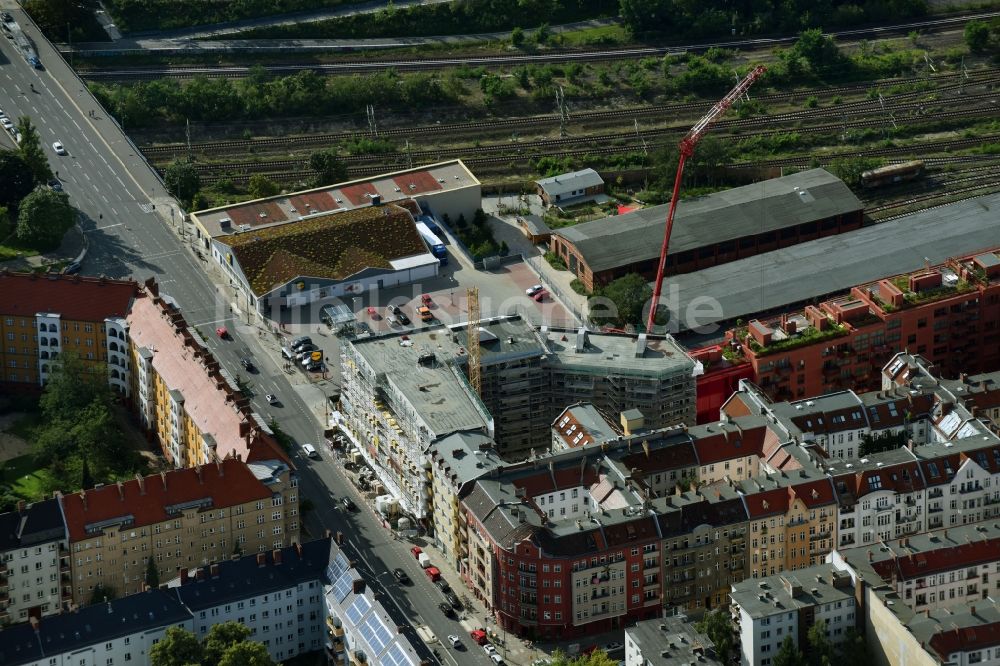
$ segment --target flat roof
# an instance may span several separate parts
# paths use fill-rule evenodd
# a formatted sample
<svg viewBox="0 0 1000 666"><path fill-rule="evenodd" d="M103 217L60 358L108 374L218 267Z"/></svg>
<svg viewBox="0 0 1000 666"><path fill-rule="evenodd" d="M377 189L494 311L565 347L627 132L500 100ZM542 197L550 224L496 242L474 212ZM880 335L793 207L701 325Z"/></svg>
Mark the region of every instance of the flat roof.
<svg viewBox="0 0 1000 666"><path fill-rule="evenodd" d="M581 369L590 369L596 372L607 373L612 370L618 375L665 376L681 371L686 372L693 371L694 363L683 348L671 337L647 338L640 355L636 353L640 343L638 336L586 332L586 345L582 351L577 351L577 331L561 330L549 330L546 344L553 353L550 360L561 365Z"/></svg>
<svg viewBox="0 0 1000 666"><path fill-rule="evenodd" d="M847 291L853 286L918 269L925 265L925 257L932 264L997 246L996 211L1000 203L1000 192L941 206L908 215L892 221L754 256L691 273L666 277L666 288L677 287L680 312L684 313L695 299L709 297L719 304L723 315L715 319L705 315L697 323L701 325L774 310L788 305ZM675 317L682 330L692 327L685 317ZM942 233L942 220L947 220L947 233Z"/></svg>
<svg viewBox="0 0 1000 666"><path fill-rule="evenodd" d="M678 202L670 244L671 255L725 241L763 233L861 210L864 206L842 181L823 169L814 169ZM592 271L597 272L657 258L662 244L668 203L553 231L575 245Z"/></svg>
<svg viewBox="0 0 1000 666"><path fill-rule="evenodd" d="M226 236L238 231L242 225L252 228L278 223L298 221L303 215L348 210L371 205L371 196L378 195L384 204L479 185L479 181L465 166L461 160L452 160L333 185L190 213L211 237ZM222 220L230 220L227 228L222 226Z"/></svg>
<svg viewBox="0 0 1000 666"><path fill-rule="evenodd" d="M692 664L704 664L708 666L721 665L714 650L714 644L710 638L696 629L694 623L683 616L668 616L639 622L625 629L626 636L640 649L643 666L688 666Z"/></svg>
<svg viewBox="0 0 1000 666"><path fill-rule="evenodd" d="M474 403L471 391L467 390L462 368L465 364L467 335L465 326L460 324L451 327L440 326L369 338L359 338L349 342L356 351L377 373L382 375L402 393L436 436L457 432L484 429L487 425L482 414L487 409ZM484 320L480 324L481 361L483 366L523 357L541 356L543 349L530 323L518 317Z"/></svg>
<svg viewBox="0 0 1000 666"><path fill-rule="evenodd" d="M786 571L780 574L759 579L750 579L734 584L730 595L733 601L753 618L762 618L794 610L850 599L854 598L854 586L849 575L830 564L821 564L794 571ZM838 587L831 583L835 579L841 582L842 586ZM789 585L796 588L794 593L789 590Z"/></svg>

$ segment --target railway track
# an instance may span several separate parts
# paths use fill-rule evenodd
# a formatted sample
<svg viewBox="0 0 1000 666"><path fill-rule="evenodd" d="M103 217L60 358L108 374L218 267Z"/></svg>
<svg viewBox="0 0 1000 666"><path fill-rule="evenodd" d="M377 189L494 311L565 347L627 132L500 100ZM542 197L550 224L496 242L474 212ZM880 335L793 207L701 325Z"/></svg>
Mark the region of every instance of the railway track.
<svg viewBox="0 0 1000 666"><path fill-rule="evenodd" d="M879 214L884 212L921 204L952 196L968 194L970 196L962 196L962 200L983 194L982 190L1000 188L1000 180L991 175L977 178L964 179L978 181L988 177L988 180L957 189L945 190L938 192L934 192L866 209L866 214L873 217L877 222L885 222L902 217L911 213L913 211L908 211L893 215L883 216Z"/></svg>
<svg viewBox="0 0 1000 666"><path fill-rule="evenodd" d="M302 71L313 71L325 74L344 74L363 73L388 68L404 71L429 71L465 65L475 67L501 67L526 64L581 61L592 62L653 57L691 52L699 53L713 47L742 49L767 48L794 42L796 37L765 38L689 45L653 47L628 47L583 51L567 51L539 54L506 54L481 57L425 59L421 58L403 59L396 57L373 58L324 64L306 63L268 66L267 71L277 74L287 74ZM241 78L248 75L251 68L240 66L169 66L167 67L79 71L80 75L94 80L117 81L132 81L165 78L190 78L198 76ZM927 32L952 28L974 19L987 20L1000 16L1000 12L983 12L973 15L955 16L877 28L865 28L829 33L836 39L874 38L918 29Z"/></svg>
<svg viewBox="0 0 1000 666"><path fill-rule="evenodd" d="M882 107L878 100L863 100L821 109L815 109L720 122L718 127L752 126L753 123L804 120L811 117L838 116L866 108L892 111L905 109L906 101L924 95L956 90L963 86L993 85L1000 82L997 70L986 70L964 83L960 81L934 89L900 93L892 96L888 105ZM199 154L260 152L269 148L291 148L333 144L359 137L360 132L338 132L312 135L206 142L191 145L191 153ZM535 116L515 118L500 118L485 122L449 123L418 127L384 129L378 133L380 138L418 136L447 133L455 135L478 134L499 129L522 129L552 126L560 122L557 116ZM653 115L674 116L686 113L696 114L704 111L704 102L655 105L575 114L571 119L582 124L621 119L631 119ZM146 157L155 161L168 160L188 153L187 144L148 146L141 148ZM874 87L870 84L837 88L823 94L830 95L847 94L849 88L853 92L870 90ZM787 101L789 94L756 97L762 102ZM906 79L884 84L895 86L927 79ZM962 100L987 99L987 95L966 97ZM807 96L810 92L794 93Z"/></svg>

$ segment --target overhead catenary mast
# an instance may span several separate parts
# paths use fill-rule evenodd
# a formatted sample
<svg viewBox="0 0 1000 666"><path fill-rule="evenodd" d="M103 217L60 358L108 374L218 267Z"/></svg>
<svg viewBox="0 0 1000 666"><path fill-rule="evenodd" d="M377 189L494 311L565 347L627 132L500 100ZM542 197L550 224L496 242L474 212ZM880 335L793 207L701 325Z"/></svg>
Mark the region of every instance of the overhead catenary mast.
<svg viewBox="0 0 1000 666"><path fill-rule="evenodd" d="M742 79L725 97L715 104L709 112L697 122L679 143L679 158L672 195L666 219L666 224L656 277L652 302L647 320L646 331L652 332L661 292L663 277L675 212L686 160L693 155L695 148L702 137L713 123L727 111L766 71L765 66L757 66Z"/></svg>

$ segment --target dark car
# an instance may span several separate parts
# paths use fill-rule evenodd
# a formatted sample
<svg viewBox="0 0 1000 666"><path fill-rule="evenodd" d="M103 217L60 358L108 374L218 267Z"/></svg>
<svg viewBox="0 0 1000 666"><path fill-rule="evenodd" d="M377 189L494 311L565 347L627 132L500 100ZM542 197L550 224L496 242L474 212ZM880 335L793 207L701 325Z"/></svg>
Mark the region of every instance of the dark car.
<svg viewBox="0 0 1000 666"><path fill-rule="evenodd" d="M352 511L357 511L357 505L351 499L347 497L342 497L341 502L342 506L347 510Z"/></svg>
<svg viewBox="0 0 1000 666"><path fill-rule="evenodd" d="M53 179L48 181L48 185L52 190L60 192L63 191L63 187L60 181L55 179Z"/></svg>
<svg viewBox="0 0 1000 666"><path fill-rule="evenodd" d="M453 609L457 611L462 610L463 606L457 596L453 593L449 592L444 596Z"/></svg>
<svg viewBox="0 0 1000 666"><path fill-rule="evenodd" d="M0 20L4 21L5 22L13 22L13 18L11 14L6 11L3 11L0 15Z"/></svg>
<svg viewBox="0 0 1000 666"><path fill-rule="evenodd" d="M78 273L81 269L81 264L76 261L69 263L63 270L62 273L68 275Z"/></svg>
<svg viewBox="0 0 1000 666"><path fill-rule="evenodd" d="M410 325L411 321L398 305L389 306L390 311L396 318L398 322L402 325Z"/></svg>
<svg viewBox="0 0 1000 666"><path fill-rule="evenodd" d="M454 615L454 611L450 605L442 602L438 606L442 613L450 618Z"/></svg>
<svg viewBox="0 0 1000 666"><path fill-rule="evenodd" d="M440 588L443 593L447 594L451 592L451 589L448 583L443 579L439 579L435 584Z"/></svg>
<svg viewBox="0 0 1000 666"><path fill-rule="evenodd" d="M397 581L402 584L408 585L411 583L410 579L406 573L401 569L397 568L393 570L393 575Z"/></svg>
<svg viewBox="0 0 1000 666"><path fill-rule="evenodd" d="M302 336L304 337L297 338L293 340L290 349L294 352L298 351L303 346L312 344L312 340L307 336Z"/></svg>
<svg viewBox="0 0 1000 666"><path fill-rule="evenodd" d="M256 368L252 360L247 357L245 357L240 360L241 365L249 372L255 372Z"/></svg>

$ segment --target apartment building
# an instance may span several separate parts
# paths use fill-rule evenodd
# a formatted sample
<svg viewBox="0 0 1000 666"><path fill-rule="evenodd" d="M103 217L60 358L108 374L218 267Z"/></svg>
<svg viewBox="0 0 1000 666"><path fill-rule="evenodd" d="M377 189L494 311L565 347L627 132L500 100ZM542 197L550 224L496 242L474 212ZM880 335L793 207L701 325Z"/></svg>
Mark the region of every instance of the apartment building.
<svg viewBox="0 0 1000 666"><path fill-rule="evenodd" d="M281 457L280 450L268 428L252 411L249 401L239 390L234 379L204 346L171 299L160 294L158 285L150 279L137 295L125 320L123 334L128 344L129 356L128 393L144 427L153 433L168 461L178 467L202 465L232 456L248 461L253 457Z"/></svg>
<svg viewBox="0 0 1000 666"><path fill-rule="evenodd" d="M232 458L211 464L180 469L59 496L69 536L72 601L77 604L88 604L97 585L114 590L119 596L142 591L148 562L151 558L162 575L225 560L235 553L253 553L278 549L299 540L297 477L279 460L248 464Z"/></svg>
<svg viewBox="0 0 1000 666"><path fill-rule="evenodd" d="M30 504L20 501L14 511L0 514L0 624L25 621L30 617L40 617L61 612L70 595L68 584L69 568L66 529L58 501L54 498Z"/></svg>
<svg viewBox="0 0 1000 666"><path fill-rule="evenodd" d="M726 332L733 351L753 365L755 383L775 400L790 400L850 388L863 391L877 389L878 371L896 353L906 350L922 355L949 376L990 371L1000 367L1000 249L993 249L906 274L894 276L852 288L850 294L771 319L752 319L746 327Z"/></svg>
<svg viewBox="0 0 1000 666"><path fill-rule="evenodd" d="M982 523L946 529L935 530L871 545L837 550L830 554L828 561L838 568L869 581L880 579L889 585L903 601L915 611L934 610L965 603L975 603L1000 596L1000 526L996 523Z"/></svg>
<svg viewBox="0 0 1000 666"><path fill-rule="evenodd" d="M927 529L928 517L933 513L927 503L926 484L918 462L914 457L911 447L882 453L834 468L833 481L837 491L838 513L837 546L841 548L887 541L906 534L913 534Z"/></svg>
<svg viewBox="0 0 1000 666"><path fill-rule="evenodd" d="M167 583L166 588L190 614L191 631L202 640L215 624L235 622L250 629L250 640L262 643L276 664L303 654L322 650L326 641L326 609L324 601L324 591L327 585L326 572L339 551L330 537L222 561L192 570L181 568L180 575Z"/></svg>
<svg viewBox="0 0 1000 666"><path fill-rule="evenodd" d="M624 646L625 658L623 663L627 666L686 666L690 664L705 664L705 666L723 666L710 638L698 631L690 620L683 615L643 621L626 628Z"/></svg>
<svg viewBox="0 0 1000 666"><path fill-rule="evenodd" d="M743 582L732 587L733 616L738 626L740 642L740 662L742 666L770 666L785 639L790 635L795 645L804 652L808 652L807 633L810 627L821 621L825 622L827 637L834 646L846 639L848 630L855 627L857 623L853 581L850 576L828 564L820 564L796 571Z"/></svg>
<svg viewBox="0 0 1000 666"><path fill-rule="evenodd" d="M37 388L44 384L52 368L52 361L69 351L85 362L92 362L95 368L111 361L109 353L120 347L108 330L109 324L125 316L138 290L136 282L54 274L18 273L2 269L0 275L0 359L3 369L0 382Z"/></svg>

